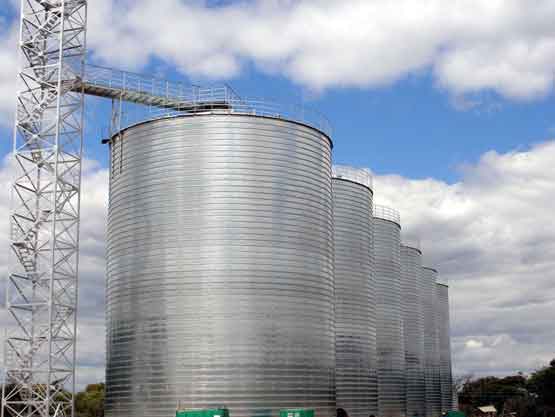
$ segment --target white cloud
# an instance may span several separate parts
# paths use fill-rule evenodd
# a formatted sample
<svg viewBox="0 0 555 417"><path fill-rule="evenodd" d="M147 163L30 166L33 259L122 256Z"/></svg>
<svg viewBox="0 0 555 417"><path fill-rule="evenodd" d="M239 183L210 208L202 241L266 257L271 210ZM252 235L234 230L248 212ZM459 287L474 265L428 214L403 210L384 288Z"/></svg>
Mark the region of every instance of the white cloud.
<svg viewBox="0 0 555 417"><path fill-rule="evenodd" d="M369 88L388 85L409 75L431 71L438 86L450 92L457 108L465 109L474 101L463 96L491 90L511 99L531 99L547 95L552 88L555 65L555 26L551 23L555 12L555 1L537 0L531 8L529 0L465 0L454 2L439 0L359 0L343 1L321 0L260 0L225 2L223 6L209 8L206 1L164 0L97 0L90 2L88 39L94 59L108 65L142 70L152 59L162 60L193 78L223 79L238 76L247 64L253 64L263 71L283 75L303 86L318 91L328 88L352 87ZM15 32L5 20L0 23L0 114L11 113L14 101L16 63Z"/></svg>
<svg viewBox="0 0 555 417"><path fill-rule="evenodd" d="M472 339L470 339L465 342L465 347L471 349L476 349L481 348L483 347L483 343L480 341Z"/></svg>
<svg viewBox="0 0 555 417"><path fill-rule="evenodd" d="M17 61L17 52L16 45L17 33L15 25L11 25L4 19L0 15L0 126L11 123L11 116L15 108L16 90Z"/></svg>
<svg viewBox="0 0 555 417"><path fill-rule="evenodd" d="M453 348L454 354L457 359L455 363L455 371L458 375L465 374L502 376L509 374L513 375L519 372L530 373L528 372L547 366L553 355L546 354L546 347L533 342L519 341L509 334L500 334L493 336L478 336L469 342L462 343L462 338L456 337L453 341ZM464 363L464 368L459 367Z"/></svg>
<svg viewBox="0 0 555 417"><path fill-rule="evenodd" d="M356 0L345 2L326 0L301 0L243 1L217 8L208 7L200 1L161 0L156 2L145 0L98 0L91 8L90 40L97 58L127 66L140 67L151 58L159 58L175 64L185 73L199 77L232 77L237 75L245 62L252 62L264 70L283 74L303 85L317 90L330 87L371 87L389 84L410 74L431 68L439 85L457 95L491 89L509 98L528 99L549 93L555 67L555 32L551 17L555 15L555 3L550 0L537 0L532 8L527 0L465 0L457 2L408 0Z"/></svg>
<svg viewBox="0 0 555 417"><path fill-rule="evenodd" d="M456 368L460 373L502 373L516 370L528 371L548 362L555 356L552 345L555 335L552 319L555 314L555 302L553 295L555 288L555 223L551 220L555 210L553 172L555 157L555 141L534 146L531 150L501 154L491 152L484 154L477 164L463 167L463 180L452 185L436 180L412 180L393 175L377 177L375 181L377 201L397 207L401 211L403 226L409 235L419 235L422 239L426 263L438 267L444 278L449 279L451 290L454 360Z"/></svg>

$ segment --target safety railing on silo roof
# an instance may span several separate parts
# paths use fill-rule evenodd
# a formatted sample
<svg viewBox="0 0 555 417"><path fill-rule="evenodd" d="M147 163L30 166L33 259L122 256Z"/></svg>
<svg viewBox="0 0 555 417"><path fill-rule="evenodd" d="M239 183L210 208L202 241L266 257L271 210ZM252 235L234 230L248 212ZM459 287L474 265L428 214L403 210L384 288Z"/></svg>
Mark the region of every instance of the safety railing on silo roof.
<svg viewBox="0 0 555 417"><path fill-rule="evenodd" d="M287 120L307 125L316 129L331 137L332 131L331 124L324 115L304 104L282 104L272 100L256 98L245 98L240 96L227 84L212 86L202 86L167 80L161 78L98 66L90 65L86 67L85 78L80 85L71 88L82 90L89 95L111 98L122 102L119 109L117 128L122 129L142 121L185 114L204 114L208 112L222 114L243 114Z"/></svg>
<svg viewBox="0 0 555 417"><path fill-rule="evenodd" d="M401 245L407 247L419 250L421 253L422 251L422 247L421 240L419 237L411 236L407 236L403 235L401 241Z"/></svg>
<svg viewBox="0 0 555 417"><path fill-rule="evenodd" d="M373 179L371 171L367 168L357 168L349 166L343 165L333 165L332 170L332 177L340 179L344 179L358 183L367 187L371 189L373 188Z"/></svg>
<svg viewBox="0 0 555 417"><path fill-rule="evenodd" d="M448 278L444 275L438 272L437 278L436 279L436 283L441 284L447 286L449 286L449 282Z"/></svg>
<svg viewBox="0 0 555 417"><path fill-rule="evenodd" d="M287 104L279 103L270 99L252 98L235 98L229 100L230 108L226 111L230 113L247 114L257 116L267 117L287 120L303 124L315 128L330 137L332 134L332 128L330 122L324 115L308 106L301 104Z"/></svg>
<svg viewBox="0 0 555 417"><path fill-rule="evenodd" d="M373 210L373 216L380 219L387 220L391 221L400 225L401 221L400 213L396 210L390 207L382 205L374 205Z"/></svg>

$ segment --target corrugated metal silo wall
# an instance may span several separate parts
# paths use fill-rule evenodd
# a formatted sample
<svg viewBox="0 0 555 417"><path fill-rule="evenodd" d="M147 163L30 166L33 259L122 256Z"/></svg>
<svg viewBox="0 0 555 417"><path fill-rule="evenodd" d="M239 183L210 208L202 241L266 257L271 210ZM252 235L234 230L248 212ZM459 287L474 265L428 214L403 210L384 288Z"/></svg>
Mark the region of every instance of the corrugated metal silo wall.
<svg viewBox="0 0 555 417"><path fill-rule="evenodd" d="M401 290L400 239L400 225L392 221L374 217L374 248L377 320L378 391L380 417L396 417L405 416L405 365L404 342L402 325Z"/></svg>
<svg viewBox="0 0 555 417"><path fill-rule="evenodd" d="M376 333L375 323L376 315L373 287L372 261L373 243L372 220L372 191L365 186L349 180L333 178L334 206L335 275L336 353L336 393L337 407L345 409L350 417L366 417L377 414Z"/></svg>
<svg viewBox="0 0 555 417"><path fill-rule="evenodd" d="M441 394L439 368L439 343L438 334L436 330L436 287L437 271L433 269L424 267L422 275L423 281L421 286L422 292L421 296L424 312L424 362L426 385L426 413L427 417L437 417L441 415Z"/></svg>
<svg viewBox="0 0 555 417"><path fill-rule="evenodd" d="M422 255L420 249L402 245L401 252L403 323L405 350L406 372L406 417L424 417L426 413L426 395L424 369L424 312L420 297L422 280Z"/></svg>
<svg viewBox="0 0 555 417"><path fill-rule="evenodd" d="M333 209L331 175L331 142L317 130L285 120L241 115L199 115L153 121L131 127L111 143L111 170L107 265L107 375L106 416L167 417L174 413L177 402L184 408L228 407L233 417L278 416L280 408L299 407L315 408L317 416L333 417L336 408L334 386L335 363L333 253Z"/></svg>
<svg viewBox="0 0 555 417"><path fill-rule="evenodd" d="M448 286L441 283L436 284L438 317L439 346L440 360L440 374L441 394L442 412L446 412L452 410L453 403L451 358L450 335L449 295L449 290Z"/></svg>

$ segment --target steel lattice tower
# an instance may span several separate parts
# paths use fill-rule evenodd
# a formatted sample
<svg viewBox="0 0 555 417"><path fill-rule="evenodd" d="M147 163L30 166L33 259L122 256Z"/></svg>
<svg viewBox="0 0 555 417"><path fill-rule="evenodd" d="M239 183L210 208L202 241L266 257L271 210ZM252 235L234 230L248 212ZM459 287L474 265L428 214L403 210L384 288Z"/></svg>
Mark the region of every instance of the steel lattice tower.
<svg viewBox="0 0 555 417"><path fill-rule="evenodd" d="M12 192L9 274L6 295L6 306L14 323L5 341L5 382L2 394L2 416L73 416L73 399L75 387L75 354L81 173L83 129L84 95L79 86L83 80L86 49L87 0L22 0L19 50L21 58L12 162L16 170Z"/></svg>

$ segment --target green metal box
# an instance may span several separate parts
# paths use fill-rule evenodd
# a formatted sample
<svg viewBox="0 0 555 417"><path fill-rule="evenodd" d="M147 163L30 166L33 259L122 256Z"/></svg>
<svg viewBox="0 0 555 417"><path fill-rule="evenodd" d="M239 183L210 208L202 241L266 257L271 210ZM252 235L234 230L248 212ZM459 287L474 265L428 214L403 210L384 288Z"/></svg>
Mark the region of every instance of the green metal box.
<svg viewBox="0 0 555 417"><path fill-rule="evenodd" d="M314 417L314 410L312 409L284 409L280 410L280 417Z"/></svg>
<svg viewBox="0 0 555 417"><path fill-rule="evenodd" d="M225 408L221 408L217 409L192 409L176 410L176 417L229 417L229 411Z"/></svg>

